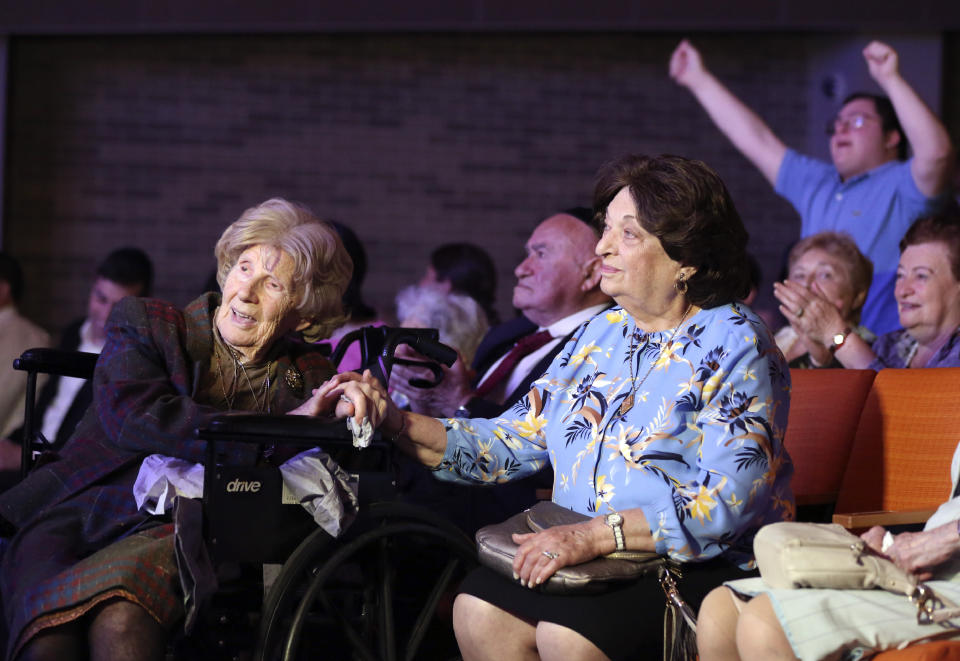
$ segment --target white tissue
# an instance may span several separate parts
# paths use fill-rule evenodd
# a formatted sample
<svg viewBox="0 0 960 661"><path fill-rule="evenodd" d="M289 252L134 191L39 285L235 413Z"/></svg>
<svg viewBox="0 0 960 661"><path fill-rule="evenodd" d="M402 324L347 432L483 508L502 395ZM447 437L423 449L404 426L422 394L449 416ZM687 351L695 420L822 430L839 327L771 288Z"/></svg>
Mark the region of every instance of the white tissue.
<svg viewBox="0 0 960 661"><path fill-rule="evenodd" d="M368 447L371 441L373 433L372 425L368 418L364 418L359 426L352 417L346 419L348 428L351 432L353 436L353 446L360 449Z"/></svg>

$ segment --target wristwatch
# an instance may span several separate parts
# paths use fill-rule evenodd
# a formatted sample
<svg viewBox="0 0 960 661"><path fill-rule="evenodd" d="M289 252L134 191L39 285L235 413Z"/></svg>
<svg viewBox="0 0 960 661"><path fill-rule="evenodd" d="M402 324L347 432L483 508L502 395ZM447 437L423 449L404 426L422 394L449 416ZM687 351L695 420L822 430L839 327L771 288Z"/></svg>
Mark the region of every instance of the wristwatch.
<svg viewBox="0 0 960 661"><path fill-rule="evenodd" d="M841 347L852 332L852 329L848 326L840 332L833 335L831 344L828 348L830 353L834 353Z"/></svg>
<svg viewBox="0 0 960 661"><path fill-rule="evenodd" d="M616 551L624 551L626 548L624 535L622 526L624 521L622 515L618 512L614 512L606 515L605 520L606 524L611 527L614 535Z"/></svg>

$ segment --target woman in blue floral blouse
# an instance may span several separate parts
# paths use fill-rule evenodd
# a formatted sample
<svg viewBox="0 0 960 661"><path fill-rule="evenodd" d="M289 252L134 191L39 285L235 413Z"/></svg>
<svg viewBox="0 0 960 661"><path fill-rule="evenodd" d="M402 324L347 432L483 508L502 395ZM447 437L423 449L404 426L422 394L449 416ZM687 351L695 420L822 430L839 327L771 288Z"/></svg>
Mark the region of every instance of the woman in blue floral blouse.
<svg viewBox="0 0 960 661"><path fill-rule="evenodd" d="M628 156L606 165L600 172L593 203L604 229L596 250L602 271L602 288L618 305L583 324L525 398L500 418L434 420L377 403L385 434L400 437L399 444L435 470L437 479L489 484L525 477L549 461L554 468L553 501L592 517L588 522L517 537L516 582L480 568L466 579L455 604L454 625L464 659L578 659L659 658L665 598L655 576L599 595L548 595L533 589L562 566L577 564L621 548L657 551L685 564L680 591L694 608L711 587L752 567L752 535L762 524L793 517L794 501L788 484L793 468L781 442L789 407L789 372L766 327L750 309L734 302L748 290L747 234L722 181L706 164L674 156Z"/></svg>

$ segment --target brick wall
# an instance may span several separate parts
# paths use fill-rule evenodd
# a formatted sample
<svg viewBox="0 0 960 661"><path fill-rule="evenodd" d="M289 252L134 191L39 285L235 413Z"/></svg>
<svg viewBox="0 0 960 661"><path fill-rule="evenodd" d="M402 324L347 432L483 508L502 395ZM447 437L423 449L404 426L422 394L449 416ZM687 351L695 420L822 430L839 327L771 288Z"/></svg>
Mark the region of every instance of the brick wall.
<svg viewBox="0 0 960 661"><path fill-rule="evenodd" d="M196 294L213 266L212 247L220 231L245 208L270 196L286 196L354 227L367 246L371 263L366 298L389 313L395 290L419 277L431 248L446 241L472 240L492 252L499 268L499 309L508 315L513 270L531 227L552 210L589 201L594 171L605 160L627 151L668 152L700 157L715 167L727 182L752 235L752 247L770 280L799 224L790 206L772 194L765 181L719 134L691 96L667 79L667 62L677 35L515 34L496 35L380 34L317 36L26 38L14 40L11 56L7 208L4 247L24 260L31 295L24 311L54 330L81 313L96 261L111 248L133 243L147 249L157 264L156 294L182 305ZM787 144L804 144L805 39L797 34L751 34L704 35L696 39L713 69L762 114ZM960 70L955 46L952 71ZM960 93L953 81L954 108Z"/></svg>

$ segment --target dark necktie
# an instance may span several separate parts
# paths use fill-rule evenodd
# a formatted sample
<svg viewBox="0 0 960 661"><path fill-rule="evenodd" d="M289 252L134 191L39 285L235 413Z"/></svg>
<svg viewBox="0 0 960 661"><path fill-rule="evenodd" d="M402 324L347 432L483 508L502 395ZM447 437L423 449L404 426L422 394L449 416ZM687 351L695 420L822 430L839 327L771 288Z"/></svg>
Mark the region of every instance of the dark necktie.
<svg viewBox="0 0 960 661"><path fill-rule="evenodd" d="M521 359L549 342L552 338L550 333L547 329L522 337L506 355L497 367L478 387L473 396L483 398L491 392L497 385L506 380Z"/></svg>

